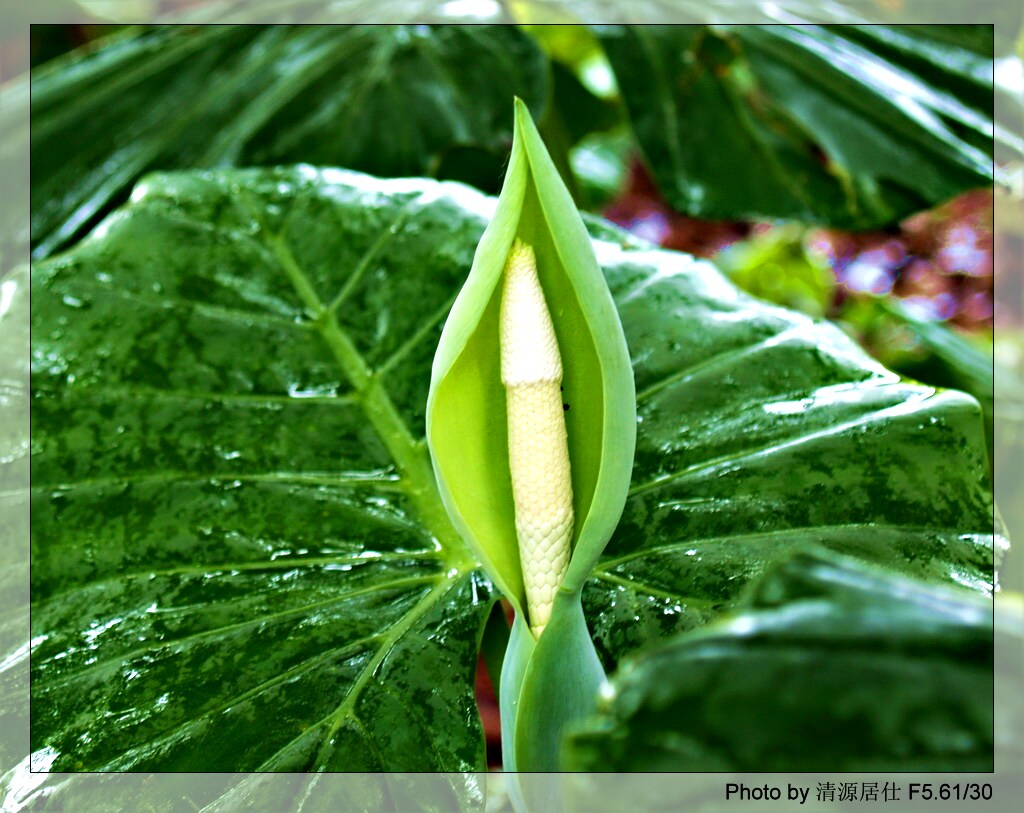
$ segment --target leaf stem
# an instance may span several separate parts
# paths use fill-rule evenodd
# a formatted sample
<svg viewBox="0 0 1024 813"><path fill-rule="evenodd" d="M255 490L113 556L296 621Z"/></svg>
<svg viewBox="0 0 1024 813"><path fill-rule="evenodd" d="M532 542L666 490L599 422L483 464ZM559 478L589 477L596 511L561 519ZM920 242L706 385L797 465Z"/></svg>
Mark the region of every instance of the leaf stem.
<svg viewBox="0 0 1024 813"><path fill-rule="evenodd" d="M267 240L286 275L305 306L315 317L314 326L351 384L367 418L394 461L404 488L420 517L449 554L448 561L460 571L476 567L475 560L449 519L441 501L425 441L413 437L376 373L368 365L351 338L339 324L336 313L322 302L305 273L301 269L283 237L265 232Z"/></svg>

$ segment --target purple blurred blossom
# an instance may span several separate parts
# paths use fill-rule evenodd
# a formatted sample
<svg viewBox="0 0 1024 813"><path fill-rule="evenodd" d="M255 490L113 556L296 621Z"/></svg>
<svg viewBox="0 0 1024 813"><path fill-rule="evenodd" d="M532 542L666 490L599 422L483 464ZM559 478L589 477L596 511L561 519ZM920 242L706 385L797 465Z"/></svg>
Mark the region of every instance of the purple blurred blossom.
<svg viewBox="0 0 1024 813"><path fill-rule="evenodd" d="M645 210L623 224L627 230L640 238L656 244L661 245L670 231L670 225L668 217L662 212L654 210Z"/></svg>
<svg viewBox="0 0 1024 813"><path fill-rule="evenodd" d="M890 292L893 285L895 269L904 261L906 255L902 246L891 241L885 244L862 252L842 271L842 279L849 288L874 294L884 294Z"/></svg>
<svg viewBox="0 0 1024 813"><path fill-rule="evenodd" d="M979 234L970 224L960 223L949 229L944 237L942 245L936 253L938 262L943 271L950 274L964 274L972 276L991 276L991 253L979 244Z"/></svg>
<svg viewBox="0 0 1024 813"><path fill-rule="evenodd" d="M903 306L910 315L919 319L930 321L943 321L950 318L955 314L957 305L956 299L951 293L945 292L932 297L920 296L911 296L901 300Z"/></svg>

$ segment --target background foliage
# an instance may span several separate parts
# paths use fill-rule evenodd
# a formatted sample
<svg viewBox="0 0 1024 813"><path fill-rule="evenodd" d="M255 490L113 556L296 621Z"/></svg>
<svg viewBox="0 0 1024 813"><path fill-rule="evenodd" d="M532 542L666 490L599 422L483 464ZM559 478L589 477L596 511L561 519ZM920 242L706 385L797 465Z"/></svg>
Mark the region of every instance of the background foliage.
<svg viewBox="0 0 1024 813"><path fill-rule="evenodd" d="M111 47L44 66L34 80L33 242L39 259L72 246L127 196L147 170L316 161L391 175L421 174L496 189L511 127L510 93L526 99L580 202L674 248L696 216L728 219L700 227L732 240L755 235L719 260L735 281L759 295L843 322L885 360L932 384L956 383L983 398L991 391L983 308L970 340L951 332L934 318L963 314L894 305L874 280L888 276L897 292L918 258L934 265L943 248L971 246L960 232L922 252L892 249L912 227L899 218L990 181L985 132L991 119L988 42L966 27L951 37L929 28L886 36L854 29L748 30L716 25L646 34L618 27L479 31L415 26L319 35L315 29L126 30ZM139 513L178 518L178 504L159 484L175 463L256 464L272 468L304 446L299 419L283 439L259 441L270 428L258 399L277 398L290 411L330 406L336 438L355 454L377 454L376 441L355 434L343 404L357 364L338 370L340 341L318 307L359 303L342 311L367 370L389 372L404 419L418 433L416 367L447 302L438 292L433 318L404 330L393 303L406 296L425 301L396 245L413 235L437 247L448 266L430 276L453 291L484 205L444 194L305 177L221 174L153 180L91 240L41 266L37 332L48 344L36 357L42 484L52 495L38 509L39 599L55 598L40 623L60 632L34 659L56 682L37 682L54 704L46 741L89 739L90 768L118 759L156 765L189 758L188 738L151 749L158 728L187 707L235 706L231 695L157 693L160 670L185 668L140 650L143 679L113 671L133 631L180 657L172 641L206 630L205 601L227 601L222 620L261 606L280 576L299 580L282 612L318 595L345 603L321 577L344 562L344 550L263 544L310 526L311 512L290 522L300 493L316 497L324 524L349 526L367 593L406 619L399 648L425 641L411 662L430 662L432 640L461 641L443 740L423 765L471 766L482 761L471 695L472 660L492 596L444 544L439 558L389 491L402 476L385 457L345 468L372 496L357 505L335 493L339 449L307 447L336 458L309 461L314 481L282 488L279 529L194 523L161 554L188 559L233 539L254 555L252 581L211 561L186 574L171 561L152 593L128 594L124 554L99 559L82 514L121 505L125 524L108 529L129 541ZM992 541L985 543L987 469L965 405L892 380L835 335L776 310L750 311L750 331L685 346L736 295L701 265L676 270L674 261L595 224L606 245L634 250L605 264L614 283L672 270L670 281L633 300L624 282L619 296L628 325L634 307L638 372L682 384L726 378L735 388L718 407L707 436L689 434L675 421L702 408L681 390L648 385L648 446L637 473L647 474L587 598L608 666L646 642L702 623L733 606L746 582L809 540L922 577L986 588ZM925 482L868 483L869 473L907 465L880 458L838 475L807 469L805 485L838 483L850 527L796 515L795 492L763 495L774 465L791 471L802 444L772 436L766 458L728 444L770 430L756 418L775 404L797 437L820 443L889 445L905 425L908 453L917 419L937 420L935 458L959 442L955 463ZM327 650L309 679L379 691L385 677L402 688L362 702L391 705L381 719L435 725L407 707L434 666L394 673L389 653L378 659L357 646L350 652ZM327 765L336 745L376 766L406 763L402 742L334 723L323 729L299 716L289 755ZM974 206L973 249L934 278L968 281L986 277L985 209ZM260 517L233 494L234 468L194 483L223 517ZM302 671L270 662L246 671L248 710L277 685L287 695ZM419 541L374 551L395 560L366 561L359 528L396 522ZM875 382L884 401L852 421L832 394L851 382ZM159 407L179 376L197 399L195 426L172 435L161 430L181 415L182 404ZM808 230L807 224L884 228L896 261L864 262L880 238ZM254 330L293 350L226 364L226 348L253 341ZM146 609L168 589L192 602L158 630ZM331 616L314 614L284 659L309 655L309 642L330 631ZM680 495L657 490L675 455L706 461L685 472ZM420 638L428 594L459 610ZM870 502L915 520L887 530L863 512ZM191 242L194 264L162 272L158 259ZM47 550L48 528L80 528L60 557ZM149 468L159 509L123 478ZM768 384L757 377L763 352L775 359L762 372L797 369L794 379ZM86 563L62 592L45 580L68 578L66 552ZM109 284L158 308L110 304ZM700 369L685 354L706 355L725 348L721 368ZM383 592L393 565L411 580L398 593ZM93 742L92 724L103 707L112 735ZM704 527L705 545L661 553ZM788 540L763 524L770 513L798 533ZM458 563L458 602L438 567ZM243 281L253 265L269 269L267 288ZM141 356L118 361L116 347L128 335ZM494 87L471 83L480 65L502 79ZM311 328L306 346L274 319ZM237 735L262 722L258 711L242 712ZM95 687L75 697L60 689L65 678ZM740 490L723 503L720 477L735 478ZM781 229L750 224L779 216L799 222ZM223 308L245 310L244 339ZM258 400L218 406L218 390ZM245 640L238 656L256 665L259 646ZM355 115L370 98L382 100L378 117ZM108 610L85 598L98 579ZM904 92L896 106L879 90L894 83ZM382 613L369 640L394 628ZM237 219L238 198L253 206L252 219ZM338 224L347 224L353 242L336 245ZM964 222L964 212L934 216L940 224ZM726 537L743 528L758 531L744 542ZM95 648L121 654L89 664ZM103 626L130 608L131 624ZM652 311L664 317L648 330L640 326ZM61 749L35 748L50 764ZM949 491L941 501L923 500L938 487ZM355 738L339 744L324 730ZM97 296L78 288L91 277ZM231 442L207 444L221 430Z"/></svg>

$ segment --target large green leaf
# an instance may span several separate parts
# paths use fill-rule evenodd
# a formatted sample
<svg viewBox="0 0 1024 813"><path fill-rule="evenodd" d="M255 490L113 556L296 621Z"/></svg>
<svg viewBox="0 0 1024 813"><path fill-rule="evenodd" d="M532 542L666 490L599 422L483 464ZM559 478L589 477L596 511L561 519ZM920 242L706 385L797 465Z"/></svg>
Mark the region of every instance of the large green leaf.
<svg viewBox="0 0 1024 813"><path fill-rule="evenodd" d="M494 596L441 510L422 439L430 363L442 322L466 274L494 201L463 186L416 180L380 181L357 173L301 168L153 175L137 188L131 201L74 250L38 265L33 276L33 753L54 769L482 769L483 746L471 691L478 639ZM592 223L596 251L619 308L635 367L640 421L633 490L621 523L585 592L588 616L606 664L664 635L701 624L734 604L744 584L779 558L812 541L918 577L988 591L993 577L991 508L978 406L966 396L902 382L867 358L836 328L741 295L710 264L643 246L604 224Z"/></svg>
<svg viewBox="0 0 1024 813"><path fill-rule="evenodd" d="M495 185L512 136L511 97L519 94L537 114L548 100L548 60L529 38L511 26L212 26L193 28L168 26L138 34L130 30L94 54L73 54L32 76L32 241L41 256L75 236L113 201L121 199L144 171L154 168L266 165L302 161L344 166L386 176L438 174L468 181L483 177Z"/></svg>
<svg viewBox="0 0 1024 813"><path fill-rule="evenodd" d="M597 715L570 739L568 764L574 770L625 771L991 771L993 767L993 636L991 599L892 576L845 559L801 554L772 571L757 584L740 614L674 639L623 664Z"/></svg>
<svg viewBox="0 0 1024 813"><path fill-rule="evenodd" d="M483 743L472 692L478 637L493 597L440 508L421 428L429 359L451 296L471 258L479 223L428 182L381 186L301 169L279 173L155 178L137 190L135 206L105 222L97 236L35 271L34 336L34 751L52 748L58 769L285 770L474 769L483 765Z"/></svg>
<svg viewBox="0 0 1024 813"><path fill-rule="evenodd" d="M583 596L602 657L610 669L621 654L672 632L698 626L733 604L744 586L771 562L812 544L867 560L920 579L957 583L986 593L992 589L994 556L1006 541L993 534L993 513L981 411L977 402L961 393L903 381L871 360L839 329L738 293L711 265L668 252L624 250L602 243L599 258L608 273L634 360L639 424L632 490L621 521Z"/></svg>
<svg viewBox="0 0 1024 813"><path fill-rule="evenodd" d="M738 26L615 26L597 31L613 68L641 148L662 192L673 206L689 214L706 218L777 217L854 228L876 227L945 200L966 189L992 183L992 44L987 27L964 27L960 37L901 27ZM989 35L987 52L979 52L979 30Z"/></svg>

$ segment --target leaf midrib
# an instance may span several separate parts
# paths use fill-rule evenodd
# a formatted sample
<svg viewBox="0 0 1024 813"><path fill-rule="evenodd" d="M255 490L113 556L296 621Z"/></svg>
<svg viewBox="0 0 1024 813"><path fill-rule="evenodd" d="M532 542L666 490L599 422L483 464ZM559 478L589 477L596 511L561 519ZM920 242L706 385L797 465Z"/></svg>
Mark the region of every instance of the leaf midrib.
<svg viewBox="0 0 1024 813"><path fill-rule="evenodd" d="M356 713L356 704L364 688L399 641L448 593L463 575L477 566L466 544L462 541L450 520L441 501L424 439L415 440L377 375L369 366L351 338L339 324L333 303L325 305L301 268L283 236L271 232L261 223L261 233L305 307L314 315L313 324L351 385L368 420L394 461L400 477L399 481L426 527L442 545L442 552L449 568L426 595L384 635L373 657L333 711L310 728L329 723L315 759L316 766L324 765L332 752L334 735L348 719L366 731ZM288 743L263 764L271 762L292 743ZM367 740L376 751L372 737L367 735ZM371 251L380 250L377 244Z"/></svg>
<svg viewBox="0 0 1024 813"><path fill-rule="evenodd" d="M329 757L333 749L333 738L345 720L352 720L363 732L366 739L384 766L386 764L374 740L355 711L355 705L363 689L396 644L457 582L461 574L457 571L451 571L425 595L416 604L389 632L381 636L381 643L370 662L365 667L340 704L327 715L314 723L279 749L260 765L259 771L271 764L297 740L326 723L330 723L329 729L321 739L321 744L314 761L316 767L322 766Z"/></svg>
<svg viewBox="0 0 1024 813"><path fill-rule="evenodd" d="M415 577L394 583L367 585L355 594L391 589L400 585L431 586L393 626L383 629L373 638L377 643L368 664L348 687L330 713L308 730L322 726L326 734L322 740L316 762L321 765L330 757L332 734L349 720L360 724L355 710L364 691L376 678L380 666L414 627L441 602L464 577L479 566L450 521L439 496L425 440L414 436L381 381L393 364L381 369L372 369L352 339L338 321L334 302L326 306L315 289L309 275L301 268L284 234L270 230L258 215L258 207L243 199L240 203L260 225L258 240L269 250L274 265L278 265L310 317L288 327L315 330L352 388L336 401L360 408L392 460L398 477L382 484L380 476L369 480L375 487L385 485L400 490L409 500L423 530L438 543L438 550L431 556L438 568L432 575ZM283 471L244 476L238 479L294 480L296 476ZM327 472L301 473L300 478L313 478L320 485L334 481ZM290 617L318 605L290 608L279 615ZM200 638L224 634L226 628L220 627L197 634ZM363 484L343 474L337 478L337 485ZM181 472L157 475L157 479L179 479ZM347 600L354 594L350 591L323 604ZM204 393L176 393L186 397L202 397ZM81 680L85 673L75 674L71 680ZM251 618L238 627L256 623ZM172 308L186 303L170 302ZM109 664L124 662L119 657ZM257 321L262 314L251 314ZM302 568L302 561L291 565ZM250 690L250 695L265 685ZM181 639L169 643L181 645Z"/></svg>
<svg viewBox="0 0 1024 813"><path fill-rule="evenodd" d="M366 417L395 463L403 488L425 525L449 554L447 561L462 573L476 566L471 554L452 524L441 502L424 439L414 438L375 372L368 365L351 338L340 326L336 313L323 303L282 236L270 233L264 228L262 234L305 307L314 315L314 326L351 385Z"/></svg>

